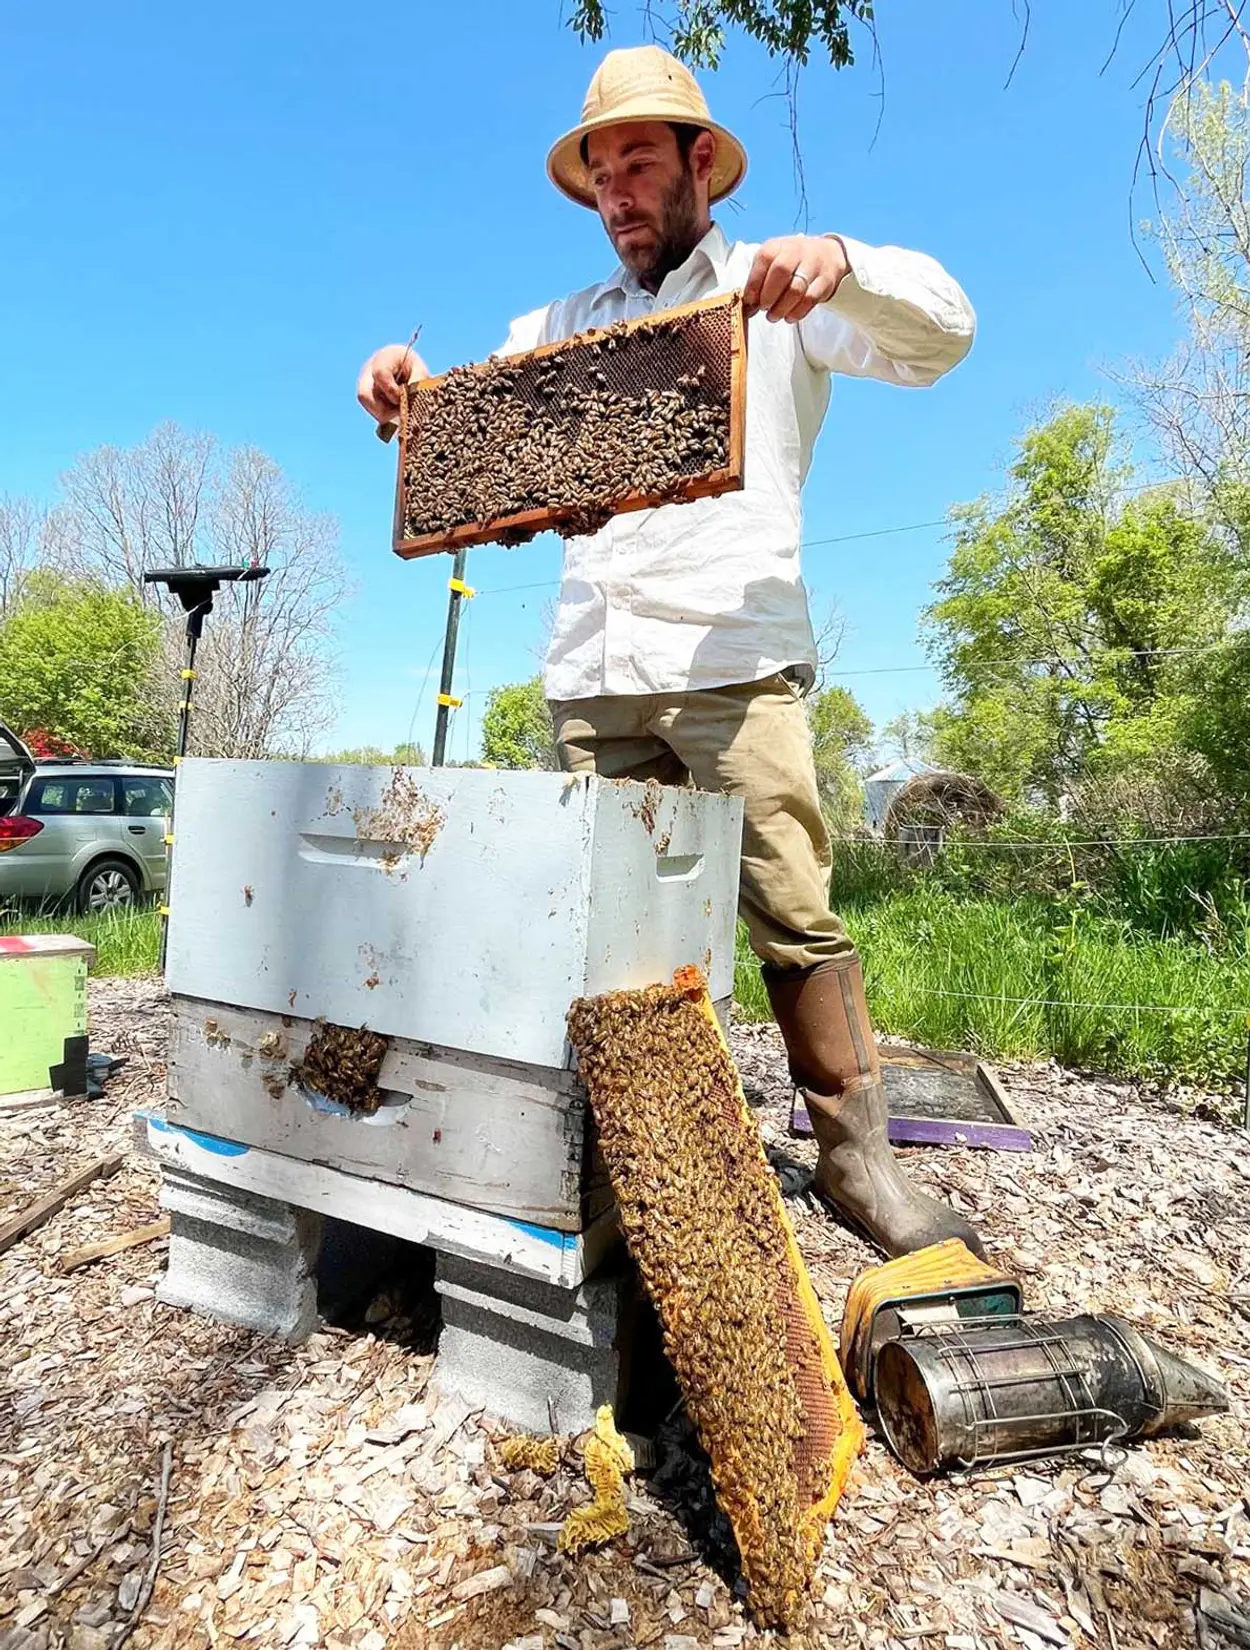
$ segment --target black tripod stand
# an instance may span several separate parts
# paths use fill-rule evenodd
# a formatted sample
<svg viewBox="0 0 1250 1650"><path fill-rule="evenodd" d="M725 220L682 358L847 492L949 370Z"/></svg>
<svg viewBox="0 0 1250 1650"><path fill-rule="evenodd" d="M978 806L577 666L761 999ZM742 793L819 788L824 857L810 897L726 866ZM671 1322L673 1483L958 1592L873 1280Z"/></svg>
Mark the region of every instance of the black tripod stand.
<svg viewBox="0 0 1250 1650"><path fill-rule="evenodd" d="M187 752L197 649L207 615L212 611L214 598L223 583L256 581L268 576L270 569L262 566L191 566L145 571L143 582L166 587L180 602L186 614L186 661L181 673L183 692L179 704L179 730L175 767ZM177 787L175 782L169 829L165 838L167 853L167 870L165 902L161 907L162 925L160 964L163 970L166 956L174 829L173 822Z"/></svg>

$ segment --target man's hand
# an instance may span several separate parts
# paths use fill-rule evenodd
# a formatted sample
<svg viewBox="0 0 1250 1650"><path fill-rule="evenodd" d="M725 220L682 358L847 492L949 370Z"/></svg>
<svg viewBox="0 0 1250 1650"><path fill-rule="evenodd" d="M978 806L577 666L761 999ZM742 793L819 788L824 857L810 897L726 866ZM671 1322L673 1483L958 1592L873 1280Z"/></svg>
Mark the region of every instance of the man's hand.
<svg viewBox="0 0 1250 1650"><path fill-rule="evenodd" d="M357 390L358 401L380 424L392 422L398 413L400 398L400 385L429 375L425 363L412 347L401 345L387 345L375 352L364 365L359 376Z"/></svg>
<svg viewBox="0 0 1250 1650"><path fill-rule="evenodd" d="M850 267L845 247L837 236L792 235L772 239L764 243L757 253L744 289L744 296L748 314L763 310L771 321L799 322L819 304L832 297Z"/></svg>

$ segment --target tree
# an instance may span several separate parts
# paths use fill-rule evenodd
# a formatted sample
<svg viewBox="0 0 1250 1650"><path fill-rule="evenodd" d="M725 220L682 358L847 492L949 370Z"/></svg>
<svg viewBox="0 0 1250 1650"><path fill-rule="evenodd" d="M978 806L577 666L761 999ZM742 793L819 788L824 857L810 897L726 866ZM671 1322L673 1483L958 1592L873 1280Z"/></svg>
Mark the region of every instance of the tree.
<svg viewBox="0 0 1250 1650"><path fill-rule="evenodd" d="M98 582L72 582L46 572L35 572L25 582L22 601L0 620L0 719L18 731L39 730L46 738L98 756L120 755L164 759L173 754L174 720L153 704L147 685L160 649L160 617L127 589L110 589Z"/></svg>
<svg viewBox="0 0 1250 1650"><path fill-rule="evenodd" d="M639 0L637 10L645 28L652 34L663 33L674 53L694 67L717 68L729 28L736 28L793 67L806 66L814 49L823 54L834 68L848 67L856 61L850 26L861 24L875 53L875 0L674 0L673 10L663 11L659 0ZM1193 77L1198 60L1208 60L1233 36L1247 43L1240 21L1248 0L1153 0L1159 31L1149 105L1168 95L1168 74ZM603 41L613 12L604 0L575 0L567 20L582 40ZM1133 10L1138 0L1119 0L1105 7L1108 28L1114 32L1113 49L1128 12ZM1030 16L1030 0L1023 1L1019 52L1026 50Z"/></svg>
<svg viewBox="0 0 1250 1650"><path fill-rule="evenodd" d="M3 494L0 498L0 619L19 604L25 584L37 564L40 518L40 513L31 499Z"/></svg>
<svg viewBox="0 0 1250 1650"><path fill-rule="evenodd" d="M881 731L880 745L882 753L904 759L915 759L927 763L934 759L936 735L939 716L938 712L913 710L903 712L886 722Z"/></svg>
<svg viewBox="0 0 1250 1650"><path fill-rule="evenodd" d="M1250 79L1240 88L1189 81L1171 105L1165 128L1170 163L1179 170L1162 216L1150 229L1160 245L1186 321L1186 337L1178 350L1161 365L1138 365L1122 375L1180 474L1191 481L1245 554L1250 553L1250 161Z"/></svg>
<svg viewBox="0 0 1250 1650"><path fill-rule="evenodd" d="M308 758L317 762L350 765L423 766L428 761L421 745L410 742L401 742L391 753L372 746L349 748Z"/></svg>
<svg viewBox="0 0 1250 1650"><path fill-rule="evenodd" d="M1220 646L1241 613L1244 582L1216 533L1170 489L1127 494L1130 478L1109 408L1065 407L1020 441L1004 499L961 506L954 513L955 549L925 620L928 642L951 698L934 723L936 752L942 763L974 773L1010 800L1037 797L1055 806L1079 778L1158 761L1177 748L1212 650Z"/></svg>
<svg viewBox="0 0 1250 1650"><path fill-rule="evenodd" d="M537 675L525 682L491 688L482 720L481 741L483 762L505 768L554 770L559 767L551 714L544 694L541 676Z"/></svg>
<svg viewBox="0 0 1250 1650"><path fill-rule="evenodd" d="M850 65L854 60L849 23L872 24L874 0L771 0L677 0L677 8L667 25L672 51L692 65L715 69L724 46L726 26L736 26L765 45L770 54L806 64L814 46L823 51L835 68ZM568 21L581 38L600 41L606 33L609 11L603 0L576 0ZM654 7L647 2L639 8L649 26L658 21Z"/></svg>
<svg viewBox="0 0 1250 1650"><path fill-rule="evenodd" d="M818 787L825 818L836 835L849 835L860 825L863 815L863 793L860 775L872 756L873 724L851 692L843 687L833 685L815 694L806 702Z"/></svg>
<svg viewBox="0 0 1250 1650"><path fill-rule="evenodd" d="M71 564L55 517L27 496L0 494L0 619L20 605L29 577L38 570L61 572L67 571Z"/></svg>
<svg viewBox="0 0 1250 1650"><path fill-rule="evenodd" d="M336 522L305 510L290 483L272 461L254 447L220 451L214 439L165 424L133 450L102 447L81 457L62 479L63 502L50 518L57 542L65 545L82 575L127 587L165 616L163 663L153 676L152 691L171 709L180 689L183 625L180 607L141 582L144 570L201 562L259 564L271 569L267 580L223 587L200 645L191 746L199 755L255 757L278 753L305 754L333 718L333 626L346 592L345 573L338 556Z"/></svg>

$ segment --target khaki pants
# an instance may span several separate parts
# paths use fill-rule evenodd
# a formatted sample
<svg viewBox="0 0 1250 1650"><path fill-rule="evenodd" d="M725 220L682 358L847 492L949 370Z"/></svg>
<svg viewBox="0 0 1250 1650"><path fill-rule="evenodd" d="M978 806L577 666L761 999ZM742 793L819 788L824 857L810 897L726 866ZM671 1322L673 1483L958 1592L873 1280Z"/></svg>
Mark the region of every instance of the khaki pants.
<svg viewBox="0 0 1250 1650"><path fill-rule="evenodd" d="M807 719L799 692L783 675L757 682L685 694L606 696L551 704L560 759L566 771L681 785L739 796L745 801L739 908L755 952L766 964L785 969L807 967L850 952L853 946L838 918L829 910L830 845L820 808Z"/></svg>

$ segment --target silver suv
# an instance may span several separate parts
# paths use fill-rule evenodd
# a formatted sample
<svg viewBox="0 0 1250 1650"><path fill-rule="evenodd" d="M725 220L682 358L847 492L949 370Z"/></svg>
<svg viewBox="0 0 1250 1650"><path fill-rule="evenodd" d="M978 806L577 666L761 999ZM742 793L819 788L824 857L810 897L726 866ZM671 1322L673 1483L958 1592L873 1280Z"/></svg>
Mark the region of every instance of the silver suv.
<svg viewBox="0 0 1250 1650"><path fill-rule="evenodd" d="M0 723L0 901L23 899L52 902L69 897L80 912L103 911L134 904L142 895L164 890L166 875L166 837L172 808L173 770L118 761L35 759L19 738Z"/></svg>

